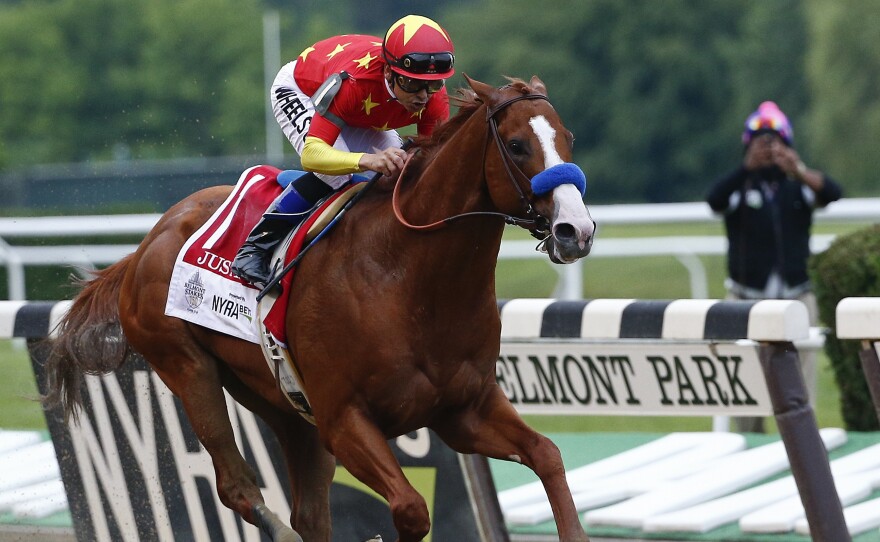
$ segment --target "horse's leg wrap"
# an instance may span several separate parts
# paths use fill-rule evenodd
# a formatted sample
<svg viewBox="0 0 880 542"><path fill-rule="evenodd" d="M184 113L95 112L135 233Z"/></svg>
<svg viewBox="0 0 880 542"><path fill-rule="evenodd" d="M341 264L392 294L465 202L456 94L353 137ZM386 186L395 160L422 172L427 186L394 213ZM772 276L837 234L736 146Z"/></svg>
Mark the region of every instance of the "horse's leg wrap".
<svg viewBox="0 0 880 542"><path fill-rule="evenodd" d="M270 538L274 542L303 542L302 537L295 531L283 523L274 512L272 512L265 504L261 503L253 506L253 514L256 525L264 531Z"/></svg>

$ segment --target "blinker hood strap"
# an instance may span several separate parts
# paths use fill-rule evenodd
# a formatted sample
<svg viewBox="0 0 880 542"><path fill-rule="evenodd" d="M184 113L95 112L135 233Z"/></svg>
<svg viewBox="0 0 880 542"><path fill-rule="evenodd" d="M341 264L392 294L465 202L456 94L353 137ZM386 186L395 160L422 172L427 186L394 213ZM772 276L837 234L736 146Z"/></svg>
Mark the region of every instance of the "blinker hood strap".
<svg viewBox="0 0 880 542"><path fill-rule="evenodd" d="M535 175L531 180L532 191L537 196L543 196L562 184L573 184L580 192L582 196L585 195L587 184L586 176L580 167L572 163L562 163L551 167Z"/></svg>

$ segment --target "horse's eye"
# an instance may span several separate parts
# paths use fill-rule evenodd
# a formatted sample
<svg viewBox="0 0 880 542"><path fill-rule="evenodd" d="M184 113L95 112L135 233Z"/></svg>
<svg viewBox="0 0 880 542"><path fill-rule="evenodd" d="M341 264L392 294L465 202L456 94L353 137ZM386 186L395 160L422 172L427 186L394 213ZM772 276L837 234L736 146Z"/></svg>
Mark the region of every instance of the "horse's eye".
<svg viewBox="0 0 880 542"><path fill-rule="evenodd" d="M525 155L527 151L525 145L521 141L514 139L509 142L508 145L509 152L514 155L520 156Z"/></svg>

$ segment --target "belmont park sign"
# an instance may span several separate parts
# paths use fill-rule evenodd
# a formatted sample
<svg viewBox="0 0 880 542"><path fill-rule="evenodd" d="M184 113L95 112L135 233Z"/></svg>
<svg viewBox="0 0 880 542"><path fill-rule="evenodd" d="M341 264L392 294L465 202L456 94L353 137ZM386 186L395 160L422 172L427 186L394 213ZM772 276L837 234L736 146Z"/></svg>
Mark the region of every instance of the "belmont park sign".
<svg viewBox="0 0 880 542"><path fill-rule="evenodd" d="M645 341L594 342L538 339L520 343L511 341L503 342L496 367L496 380L517 410L524 414L571 414L682 415L765 415L773 412L755 344L713 343L698 341L668 345Z"/></svg>
<svg viewBox="0 0 880 542"><path fill-rule="evenodd" d="M518 299L499 302L502 326L500 354L496 366L496 380L518 411L525 414L578 415L582 414L732 416L770 415L773 411L760 355L762 341L785 342L807 338L809 325L804 305L776 301L720 302L716 300L643 300L603 299L568 301L548 299Z"/></svg>

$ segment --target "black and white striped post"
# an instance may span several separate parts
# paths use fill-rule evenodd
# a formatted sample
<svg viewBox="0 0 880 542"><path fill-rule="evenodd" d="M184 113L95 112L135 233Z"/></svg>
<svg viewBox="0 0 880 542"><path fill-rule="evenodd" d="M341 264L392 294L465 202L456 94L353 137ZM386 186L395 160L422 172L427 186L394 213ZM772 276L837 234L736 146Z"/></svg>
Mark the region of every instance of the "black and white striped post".
<svg viewBox="0 0 880 542"><path fill-rule="evenodd" d="M57 323L70 307L71 301L44 301L40 302L28 301L1 301L0 306L0 339L37 339L46 338L55 327Z"/></svg>
<svg viewBox="0 0 880 542"><path fill-rule="evenodd" d="M502 319L502 353L498 379L519 410L535 414L584 413L591 409L620 414L710 415L727 410L746 415L763 414L768 406L772 409L808 519L811 535L815 541L838 542L851 540L814 413L810 404L794 342L809 337L808 309L801 302L780 300L746 301L689 300L657 301L602 299L578 301L520 300L500 303ZM753 360L727 349L744 339L756 343L761 370L756 378ZM609 366L625 379L591 378L587 376ZM766 386L754 383L762 375ZM532 344L517 349L517 342Z"/></svg>
<svg viewBox="0 0 880 542"><path fill-rule="evenodd" d="M878 357L878 348L880 348L880 297L851 297L842 299L836 307L836 331L838 339L855 339L861 341L860 359L878 419L880 421L880 357Z"/></svg>

